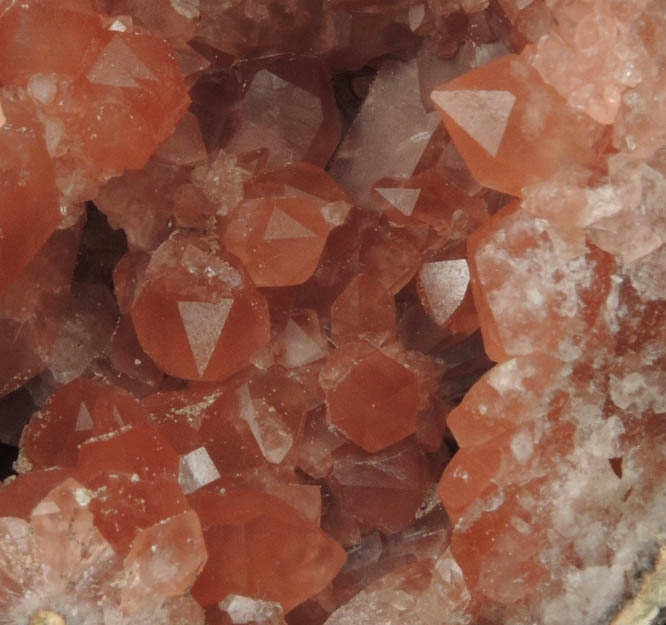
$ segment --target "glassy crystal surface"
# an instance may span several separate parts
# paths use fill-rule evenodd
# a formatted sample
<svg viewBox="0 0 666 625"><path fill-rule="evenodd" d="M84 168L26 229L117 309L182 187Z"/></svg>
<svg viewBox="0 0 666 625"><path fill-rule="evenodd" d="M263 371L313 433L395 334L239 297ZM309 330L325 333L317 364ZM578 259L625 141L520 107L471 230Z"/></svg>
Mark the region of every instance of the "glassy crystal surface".
<svg viewBox="0 0 666 625"><path fill-rule="evenodd" d="M666 607L666 347L666 6L659 0L118 0L0 0L0 477L0 625L661 625Z"/></svg>

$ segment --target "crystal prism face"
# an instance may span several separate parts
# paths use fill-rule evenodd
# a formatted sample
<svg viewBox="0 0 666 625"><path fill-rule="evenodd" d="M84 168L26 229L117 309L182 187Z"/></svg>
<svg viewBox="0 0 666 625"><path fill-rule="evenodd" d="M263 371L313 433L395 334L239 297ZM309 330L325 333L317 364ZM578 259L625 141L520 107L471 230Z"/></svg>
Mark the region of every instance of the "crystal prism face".
<svg viewBox="0 0 666 625"><path fill-rule="evenodd" d="M617 510L634 485L635 474L623 462L621 471L616 471L608 459L622 456L637 421L626 413L607 417L595 435L585 427L596 411L603 413L604 396L598 393L597 385L604 376L595 371L587 382L576 381L569 387L567 365L545 356L518 358L504 363L485 376L475 387L475 393L450 415L449 423L461 444L461 452L447 468L440 484L440 492L460 529L454 532L452 547L462 565L471 589L499 602L507 602L511 598L538 602L531 584L516 583L515 578L500 582L489 575L504 557L490 545L501 523L509 524L503 534L505 540L522 541L528 552L539 553L548 540L543 533L556 526L562 533L556 551L559 562L569 548L583 558L594 558L598 543L588 544L565 530L574 522L570 512L562 509L562 498L570 498L579 514L585 514L593 524ZM569 579L578 574L570 568L544 569L542 563L523 556L512 565L528 579ZM546 449L571 462L570 468L543 482L539 476ZM482 540L487 554L482 569L466 569L462 555L480 544ZM616 524L618 517L612 515L605 530L620 540L653 541L646 535L628 537L624 523ZM656 501L644 499L635 513L646 521L654 514ZM599 608L572 596L570 609L588 615ZM472 521L478 500L488 503L497 500L492 512ZM521 486L508 497L497 499L497 492L515 480L520 480ZM633 457L632 462L652 464L652 445L644 447L642 460ZM547 389L557 389L559 410L554 414ZM597 573L610 584L614 574L612 564ZM590 502L594 492L604 500L603 511ZM616 362L616 367L628 372L632 370L631 360ZM551 421L545 431L537 424L547 415ZM590 412L580 413L576 408L582 401ZM651 492L654 482L648 481L640 486ZM587 468L583 471L574 459L584 459ZM508 458L514 468L509 474L504 467ZM537 500L543 507L537 512ZM565 601L563 594L555 601Z"/></svg>
<svg viewBox="0 0 666 625"><path fill-rule="evenodd" d="M38 73L59 75L74 80L83 73L90 54L100 50L102 46L101 39L103 32L100 17L91 10L81 10L84 6L68 6L64 3L58 7L37 1L3 7L3 18L0 24L0 56L3 68L1 74L3 84L25 84L31 76ZM45 50L44 46L62 37L62 44L57 51L52 50L51 54L44 54ZM86 1L79 5L87 5Z"/></svg>
<svg viewBox="0 0 666 625"><path fill-rule="evenodd" d="M157 145L167 138L189 102L182 80L166 45L142 35L116 32L103 37L104 45L87 74L85 80L78 83L81 94L89 99L89 106L76 124L84 147L91 154L99 168L122 169L126 167L139 168L144 166ZM105 104L111 97L117 104L112 108ZM118 127L125 128L128 134L114 132ZM127 137L131 131L134 141L130 142Z"/></svg>
<svg viewBox="0 0 666 625"><path fill-rule="evenodd" d="M76 249L81 236L81 226L78 222L72 227L55 231L18 277L0 296L0 348L8 353L15 349L15 357L0 362L0 394L4 395L13 391L45 369L57 339L67 304L71 300L70 283L76 260ZM49 315L50 322L44 324L43 315Z"/></svg>
<svg viewBox="0 0 666 625"><path fill-rule="evenodd" d="M295 84L286 81L265 68L256 73L243 100L244 109L246 113L244 126L235 134L227 149L233 152L249 152L266 145L266 132L274 133L270 140L272 150L268 165L273 168L277 165L302 160L323 121L323 115L320 100Z"/></svg>
<svg viewBox="0 0 666 625"><path fill-rule="evenodd" d="M272 464L280 464L293 446L294 439L289 429L279 416L274 414L275 410L260 399L256 400L252 399L250 392L249 385L246 384L239 389L236 394L240 412L240 418L247 423L265 459Z"/></svg>
<svg viewBox="0 0 666 625"><path fill-rule="evenodd" d="M394 338L396 331L396 313L394 300L379 281L360 273L348 285L333 303L331 307L331 337L337 346L362 339L378 346Z"/></svg>
<svg viewBox="0 0 666 625"><path fill-rule="evenodd" d="M206 556L200 526L195 514L191 511L148 528L139 534L128 557L124 560L119 557L94 524L94 517L89 508L95 494L75 480L67 479L49 492L33 510L28 521L3 517L0 521L0 533L3 537L3 565L2 570L3 590L0 596L5 616L15 622L56 624L73 622L82 617L91 623L103 623L105 618L128 619L160 617L169 619L176 618L183 602L190 613L191 622L203 625L202 613L183 593L201 567Z"/></svg>
<svg viewBox="0 0 666 625"><path fill-rule="evenodd" d="M134 398L123 389L84 378L79 378L60 388L52 395L32 422L24 430L22 441L22 461L28 463L34 469L48 469L56 466L65 467L72 467L76 465L79 445L90 437L110 434L127 425L148 423L148 415Z"/></svg>
<svg viewBox="0 0 666 625"><path fill-rule="evenodd" d="M330 475L330 482L334 495L340 500L340 504L345 512L353 516L362 526L379 528L387 533L395 533L402 529L412 520L417 509L422 505L428 485L426 462L414 440L407 440L381 452L372 454L355 449L337 453Z"/></svg>
<svg viewBox="0 0 666 625"><path fill-rule="evenodd" d="M0 104L6 121L0 129L0 145L3 155L0 165L3 181L0 191L0 201L3 207L14 207L16 209L0 211L0 228L3 234L0 250L0 292L4 291L20 274L53 232L62 218L58 205L58 195L55 184L54 171L34 109L29 101L14 101L0 95Z"/></svg>
<svg viewBox="0 0 666 625"><path fill-rule="evenodd" d="M565 360L578 358L585 343L594 339L589 333L589 320L582 314L581 307L586 304L592 316L611 287L609 272L612 266L612 258L602 253L594 253L591 247L567 240L567 232L553 227L547 233L542 228L542 222L515 206L507 206L496 219L491 219L470 238L470 262L475 279L473 285L482 284L483 299L477 299L479 314L485 320L482 324L486 349L493 359L501 361L512 355L527 355L534 352L553 353ZM498 252L508 248L512 251L509 255ZM495 230L493 224L500 224L501 231ZM508 272L506 263L512 266Z"/></svg>
<svg viewBox="0 0 666 625"><path fill-rule="evenodd" d="M262 596L264 600L278 602L288 611L308 596L322 589L344 564L345 554L341 547L317 526L301 517L292 507L265 493L240 492L224 496L213 494L194 494L191 499L200 516L204 533L210 545L214 536L214 546L209 547L209 558L203 573L192 589L193 596L204 606L217 604L233 594L251 597Z"/></svg>
<svg viewBox="0 0 666 625"><path fill-rule="evenodd" d="M437 115L426 110L419 95L417 63L412 61L408 63L388 62L383 64L353 125L340 147L331 166L331 174L352 197L359 204L367 203L372 186L379 180L386 177L397 178L407 178L412 176L420 159L438 124Z"/></svg>
<svg viewBox="0 0 666 625"><path fill-rule="evenodd" d="M328 71L321 61L312 57L276 56L276 57L240 63L237 68L243 93L240 105L242 112L241 118L228 142L223 146L225 150L240 156L261 151L264 166L270 171L286 165L301 162L308 162L324 167L334 153L340 138L340 124L333 93L328 80Z"/></svg>

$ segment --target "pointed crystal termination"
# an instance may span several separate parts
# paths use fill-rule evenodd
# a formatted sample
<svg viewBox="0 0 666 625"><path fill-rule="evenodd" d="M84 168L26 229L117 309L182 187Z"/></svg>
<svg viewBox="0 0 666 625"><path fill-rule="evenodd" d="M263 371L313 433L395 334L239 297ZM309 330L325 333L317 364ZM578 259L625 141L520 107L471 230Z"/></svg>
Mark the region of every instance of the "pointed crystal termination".
<svg viewBox="0 0 666 625"><path fill-rule="evenodd" d="M69 228L56 230L9 287L0 294L0 353L13 355L0 360L0 397L12 391L47 368L51 354L61 329L67 304L71 297L70 284L75 264L81 229L79 224ZM3 246L10 243L9 237L0 241L0 259L3 254ZM20 211L8 211L12 218L20 217ZM38 230L42 224L34 223L34 230Z"/></svg>
<svg viewBox="0 0 666 625"><path fill-rule="evenodd" d="M254 75L243 100L243 108L246 116L245 121L225 147L227 151L240 154L259 149L267 149L269 153L267 166L271 169L292 162L303 160L324 119L320 100L313 94L293 83L287 81L267 69L262 69Z"/></svg>
<svg viewBox="0 0 666 625"><path fill-rule="evenodd" d="M152 72L120 37L114 36L104 48L94 64L87 74L87 79L93 84L121 87L140 88L139 80L157 81L157 77Z"/></svg>
<svg viewBox="0 0 666 625"><path fill-rule="evenodd" d="M402 623L461 625L469 625L475 612L471 595L462 572L449 547L432 557L410 562L364 586L361 591L332 613L324 625L342 625L380 623L384 625L398 625Z"/></svg>
<svg viewBox="0 0 666 625"><path fill-rule="evenodd" d="M327 350L324 341L315 311L304 311L303 320L288 317L284 326L277 334L273 341L272 348L276 362L287 368L298 368L320 360L326 356Z"/></svg>
<svg viewBox="0 0 666 625"><path fill-rule="evenodd" d="M432 92L431 98L440 111L446 127L472 173L482 185L519 197L522 188L532 183L549 178L562 167L574 163L586 166L595 166L601 149L605 148L603 128L588 117L569 108L563 98L541 80L537 72L518 56L509 54L449 82Z"/></svg>
<svg viewBox="0 0 666 625"><path fill-rule="evenodd" d="M21 441L21 457L23 462L28 462L33 469L45 469L57 466L64 467L72 467L76 465L79 445L92 436L107 435L126 425L148 423L148 414L130 394L120 388L85 378L78 378L72 382L59 388L48 400L39 412L34 415L24 429Z"/></svg>
<svg viewBox="0 0 666 625"><path fill-rule="evenodd" d="M381 188L377 187L376 191L405 216L411 216L413 212L421 192L420 189L410 188Z"/></svg>
<svg viewBox="0 0 666 625"><path fill-rule="evenodd" d="M544 221L528 213L516 202L512 202L485 222L468 240L468 253L473 290L482 330L486 351L491 359L501 362L512 356L539 353L553 354L569 362L579 357L585 344L594 339L591 326L612 287L611 276L615 264L611 256L585 243L569 239L567 230L552 226L545 230Z"/></svg>
<svg viewBox="0 0 666 625"><path fill-rule="evenodd" d="M157 429L149 426L134 426L110 435L91 438L80 445L78 462L75 471L77 478L92 492L103 491L104 497L93 497L88 509L95 515L96 525L118 554L124 556L130 551L134 537L129 528L140 529L187 511L189 507L178 481L179 473L179 456Z"/></svg>
<svg viewBox="0 0 666 625"><path fill-rule="evenodd" d="M70 80L80 77L90 60L103 46L101 39L104 33L101 20L87 0L53 5L36 0L29 0L20 4L12 3L3 7L0 25L0 80L4 85L11 84L25 85L31 76L40 73L44 75L55 74ZM56 47L49 44L57 40L62 44Z"/></svg>
<svg viewBox="0 0 666 625"><path fill-rule="evenodd" d="M256 161L259 167L270 171L278 167L303 161L324 167L330 159L340 141L340 123L327 68L321 60L311 56L273 56L238 62L235 68L242 94L239 104L241 115L235 124L232 135L223 146L225 151L238 155L241 159L248 157ZM242 18L247 19L247 11Z"/></svg>
<svg viewBox="0 0 666 625"><path fill-rule="evenodd" d="M258 292L236 260L214 251L215 244L207 240L185 236L171 238L155 251L143 277L131 313L139 342L148 355L166 372L185 379L218 380L229 376L247 364L250 357L271 339L266 302Z"/></svg>
<svg viewBox="0 0 666 625"><path fill-rule="evenodd" d="M418 385L416 376L402 365L367 342L348 343L330 355L320 374L320 383L325 390L328 404L328 415L331 423L353 442L369 452L377 452L415 433L418 403Z"/></svg>
<svg viewBox="0 0 666 625"><path fill-rule="evenodd" d="M516 101L516 97L512 92L501 90L492 91L480 90L443 90L435 92L433 98L438 106L459 126L465 130L486 152L495 157L504 138L510 116Z"/></svg>
<svg viewBox="0 0 666 625"><path fill-rule="evenodd" d="M102 36L103 46L97 55L91 55L93 60L84 80L77 84L77 88L87 99L87 105L75 123L83 146L99 167L118 170L143 167L158 145L168 137L189 103L183 79L166 43L151 37L136 33L106 31ZM116 104L112 107L107 104L110 98ZM122 133L116 132L119 126L126 130Z"/></svg>
<svg viewBox="0 0 666 625"><path fill-rule="evenodd" d="M257 286L289 286L303 283L314 273L331 230L344 222L351 205L346 195L322 169L302 162L255 178L246 186L246 199L232 210L220 233L227 249L240 258Z"/></svg>
<svg viewBox="0 0 666 625"><path fill-rule="evenodd" d="M265 198L254 200L246 200L232 214L224 234L224 240L228 249L237 255L244 261L253 280L259 286L284 286L302 283L313 274L323 250L329 228L316 203L306 198Z"/></svg>
<svg viewBox="0 0 666 625"><path fill-rule="evenodd" d="M95 500L118 477L111 475L97 493L87 488L84 484L71 478L62 478L37 502L26 519L11 517L0 517L0 568L2 617L5 622L32 625L66 625L74 623L141 623L158 622L204 625L203 611L187 593L206 560L207 554L199 521L192 509L162 519L142 530L130 523L123 526L132 544L126 558L117 552L99 527L93 511Z"/></svg>
<svg viewBox="0 0 666 625"><path fill-rule="evenodd" d="M395 337L396 329L396 314L394 298L387 292L379 281L364 274L358 274L336 299L331 307L331 337L336 345L340 346L346 343L362 340L377 346L387 342Z"/></svg>
<svg viewBox="0 0 666 625"><path fill-rule="evenodd" d="M338 450L328 480L331 488L344 513L352 516L362 527L376 528L388 533L395 533L407 525L414 517L418 509L423 503L429 483L426 461L417 443L412 437L380 452L371 454L349 446L344 450Z"/></svg>
<svg viewBox="0 0 666 625"><path fill-rule="evenodd" d="M331 166L331 175L340 183L356 202L362 205L368 202L373 185L382 178L405 179L411 177L437 126L440 122L436 113L426 111L420 98L417 62L413 60L409 62L385 61L375 79L359 113L335 156Z"/></svg>
<svg viewBox="0 0 666 625"><path fill-rule="evenodd" d="M443 326L447 324L455 312L460 308L468 290L470 275L466 259L456 259L424 263L419 272L417 280L417 285L423 306L431 317L438 325Z"/></svg>

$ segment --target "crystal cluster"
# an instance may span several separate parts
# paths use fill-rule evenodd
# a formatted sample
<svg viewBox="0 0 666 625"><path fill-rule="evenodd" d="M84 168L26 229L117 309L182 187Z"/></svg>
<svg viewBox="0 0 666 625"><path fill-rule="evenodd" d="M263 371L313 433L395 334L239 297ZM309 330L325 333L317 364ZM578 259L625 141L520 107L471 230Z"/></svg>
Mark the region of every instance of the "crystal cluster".
<svg viewBox="0 0 666 625"><path fill-rule="evenodd" d="M5 451L15 450L14 472L0 485L0 625L658 625L666 611L666 8L660 0L63 0L0 1L0 430Z"/></svg>

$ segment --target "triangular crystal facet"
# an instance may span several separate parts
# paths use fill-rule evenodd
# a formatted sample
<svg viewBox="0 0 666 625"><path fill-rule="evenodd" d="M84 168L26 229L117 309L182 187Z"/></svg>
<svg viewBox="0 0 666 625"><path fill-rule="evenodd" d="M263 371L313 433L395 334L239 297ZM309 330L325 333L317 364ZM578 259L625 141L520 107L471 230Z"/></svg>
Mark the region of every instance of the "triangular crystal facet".
<svg viewBox="0 0 666 625"><path fill-rule="evenodd" d="M220 478L221 475L210 456L205 447L202 446L186 454L180 458L178 480L183 492L187 495Z"/></svg>
<svg viewBox="0 0 666 625"><path fill-rule="evenodd" d="M226 298L214 303L207 302L185 301L178 302L178 308L199 375L203 376L227 320L233 304L233 298Z"/></svg>
<svg viewBox="0 0 666 625"><path fill-rule="evenodd" d="M317 235L280 209L275 207L265 229L263 239L266 240L279 240L317 237Z"/></svg>
<svg viewBox="0 0 666 625"><path fill-rule="evenodd" d="M414 6L410 7L408 14L408 21L410 29L414 31L418 29L424 21L426 15L425 4L419 4Z"/></svg>
<svg viewBox="0 0 666 625"><path fill-rule="evenodd" d="M282 340L286 343L285 361L287 366L294 367L302 366L318 360L327 354L322 347L314 340L291 318L286 325L281 335Z"/></svg>
<svg viewBox="0 0 666 625"><path fill-rule="evenodd" d="M86 405L82 402L80 406L75 427L75 431L88 431L93 429L93 421L90 413Z"/></svg>
<svg viewBox="0 0 666 625"><path fill-rule="evenodd" d="M42 500L32 511L31 516L34 517L59 513L61 510L57 504L53 501L47 500Z"/></svg>
<svg viewBox="0 0 666 625"><path fill-rule="evenodd" d="M421 189L409 188L377 188L376 191L397 209L406 216L410 216L413 211L420 194Z"/></svg>
<svg viewBox="0 0 666 625"><path fill-rule="evenodd" d="M473 139L492 156L496 156L503 139L516 98L514 94L508 91L472 90L441 90L432 92L432 100L462 128Z"/></svg>
<svg viewBox="0 0 666 625"><path fill-rule="evenodd" d="M140 86L135 79L142 79L156 81L157 78L120 37L114 36L104 49L86 76L91 83L111 86L136 88Z"/></svg>

